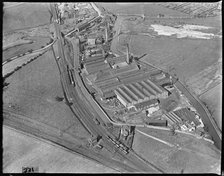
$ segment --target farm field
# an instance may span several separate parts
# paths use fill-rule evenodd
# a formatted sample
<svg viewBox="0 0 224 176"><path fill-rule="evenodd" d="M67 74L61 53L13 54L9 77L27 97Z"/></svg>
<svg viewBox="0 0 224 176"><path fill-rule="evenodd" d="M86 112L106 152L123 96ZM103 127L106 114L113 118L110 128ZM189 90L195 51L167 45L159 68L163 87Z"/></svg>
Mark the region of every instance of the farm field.
<svg viewBox="0 0 224 176"><path fill-rule="evenodd" d="M4 33L7 32L11 32L16 30L28 28L32 27L36 27L42 25L48 24L50 23L51 15L50 11L49 4L45 3L23 3L23 5L14 6L9 8L4 9L3 16L3 29Z"/></svg>
<svg viewBox="0 0 224 176"><path fill-rule="evenodd" d="M168 72L172 75L176 75L192 94L198 96L208 109L222 131L221 100L222 62L221 58L222 44L221 16L205 18L191 18L190 15L151 3L142 3L138 5L134 3L96 3L117 15L128 14L129 16L119 16L115 24L116 36L120 30L119 37L113 38L111 49L114 54L124 55L126 51L125 43L129 42L130 53L135 56L141 57L141 61L151 64ZM2 66L3 76L21 66L16 72L4 79L3 100L3 107L21 115L21 119L14 117L17 121L16 126L18 127L20 122L25 124L26 119L30 119L30 129L34 127L41 132L44 128L53 134L57 131L62 140L72 141L71 146L80 145L75 138L85 141L91 136L81 124L78 119L72 112L63 99L64 95L61 84L59 71L54 56L60 56L57 50L57 45L53 46L56 54L54 55L52 50L48 50L31 62L29 61L41 53L31 54L27 56L21 55L42 48L51 42L55 34L49 3L22 3L25 5L19 5L7 3L6 6L12 6L3 10L3 42L2 63L13 57L20 55L21 57ZM143 158L157 166L166 173L221 173L221 154L212 143L184 134L173 134L169 131L137 127L133 143L133 150ZM64 149L48 142L11 129L3 125L3 171L7 173L21 172L23 166L38 166L40 172L85 173L106 173L115 171ZM189 36L189 28L181 32L182 26L193 25L209 26L201 32L215 34L206 39ZM130 21L124 19L131 15L145 14L144 20L139 16L133 17ZM113 156L104 148L100 154L109 158ZM161 101L161 105L167 107L166 101ZM151 138L147 134L160 139L156 140ZM194 28L194 35L200 29ZM179 144L180 148L172 146ZM164 18L158 17L162 14ZM120 133L120 128L116 131Z"/></svg>
<svg viewBox="0 0 224 176"><path fill-rule="evenodd" d="M205 18L157 18L153 17L158 13L162 13L166 15L167 11L158 11L156 12L152 10L150 16L145 18L145 20L138 19L134 21L127 22L124 17L118 17L117 21L115 24L115 30L118 31L120 27L122 31L128 31L137 33L133 35L121 34L117 38L113 40L111 50L116 53L120 54L125 52L125 47L122 47L124 43L130 42L129 43L130 52L135 55L140 56L147 54L142 60L152 64L170 72L173 74L176 73L180 80L184 83L208 67L216 63L221 57L221 51L222 45L221 38L218 37L213 39L175 38L175 36L168 37L156 34L151 25L157 24L166 26L185 25L196 25L210 27L202 30L202 32L209 33L216 35L220 35L221 27L221 18L220 16ZM143 11L144 7L140 5L135 7L133 4L111 6L101 3L103 7L111 9L111 12L116 14L118 10L135 15L134 10ZM180 12L169 9L179 17ZM152 6L153 7L158 5L150 4L143 4L148 7ZM138 35L138 32L144 32L146 35ZM129 8L133 8L131 12L128 11ZM210 76L206 79L211 79L211 74ZM159 6L157 7L164 8Z"/></svg>
<svg viewBox="0 0 224 176"><path fill-rule="evenodd" d="M46 37L29 37L28 40L31 40L31 43L30 43L19 45L12 47L9 48L5 50L3 50L3 57L2 62L3 62L11 58L30 51L31 50L33 51L39 49L43 46L46 46L49 42L50 44L50 38Z"/></svg>
<svg viewBox="0 0 224 176"><path fill-rule="evenodd" d="M156 17L160 14L158 13L162 13L169 16L176 17L174 16L181 17L191 17L187 14L181 13L182 12L177 12L173 10L166 8L165 8L161 6L155 4L157 3L143 3L136 5L136 3L96 3L115 14L128 14L132 15L137 14L143 14L143 12L145 16Z"/></svg>
<svg viewBox="0 0 224 176"><path fill-rule="evenodd" d="M189 78L198 73L209 66L217 62L220 57L221 43L220 39L215 39L210 41L199 39L196 40L192 39L177 39L165 37L157 38L151 38L143 36L135 36L137 35L131 37L130 52L136 55L141 56L144 54L148 54L141 60L159 67L167 71L171 71L177 74L180 80L184 82L184 80ZM138 45L135 44L138 43Z"/></svg>
<svg viewBox="0 0 224 176"><path fill-rule="evenodd" d="M212 115L221 131L222 131L222 83L220 83L220 84L209 90L203 94L199 97L207 106Z"/></svg>
<svg viewBox="0 0 224 176"><path fill-rule="evenodd" d="M38 53L34 53L21 57L17 59L15 59L7 63L2 66L2 73L3 77L7 74L12 72L13 71L18 67L23 66L23 64L27 64L27 62L28 62L35 57L37 57L40 53L39 51Z"/></svg>
<svg viewBox="0 0 224 176"><path fill-rule="evenodd" d="M25 42L30 41L26 39L30 37L49 37L53 38L52 35L52 34L54 31L53 24L49 24L41 26L37 27L33 27L28 29L21 30L17 30L13 32L8 33L4 33L3 38L3 51L11 46L12 46Z"/></svg>
<svg viewBox="0 0 224 176"><path fill-rule="evenodd" d="M193 91L196 95L200 95L216 86L221 83L222 79L222 62L220 57L220 61L217 62L206 68L200 72L191 77L187 79L186 84L191 90L192 93Z"/></svg>
<svg viewBox="0 0 224 176"><path fill-rule="evenodd" d="M6 44L8 45L3 46L3 50L7 50L8 49L19 45L28 44L32 43L32 40L28 40L20 39L22 40L18 40L12 43Z"/></svg>
<svg viewBox="0 0 224 176"><path fill-rule="evenodd" d="M23 67L17 71L17 73L7 78L6 78L5 82L9 83L3 93L3 106L13 111L23 114L28 117L64 131L67 131L72 134L73 133L82 137L87 137L88 134L77 119L70 110L68 106L62 101L60 102L56 101L55 97L63 97L63 93L62 88L60 82L59 72L51 51L50 50L32 62Z"/></svg>
<svg viewBox="0 0 224 176"><path fill-rule="evenodd" d="M221 167L220 153L209 143L184 134L178 134L174 136L169 131L152 129L146 128L137 128L133 144L133 149L141 156L151 162L153 161L156 166L158 166L167 173L215 173L219 174ZM174 147L167 145L149 137L137 131L139 130L154 137L156 137L169 143L172 145L178 144L182 149L178 149Z"/></svg>
<svg viewBox="0 0 224 176"><path fill-rule="evenodd" d="M114 173L118 172L112 169L111 169L87 159L79 155L70 152L61 147L55 146L50 142L46 142L42 140L28 136L23 133L13 130L3 125L3 173L21 173L23 167L29 166L38 167L40 173L110 173Z"/></svg>

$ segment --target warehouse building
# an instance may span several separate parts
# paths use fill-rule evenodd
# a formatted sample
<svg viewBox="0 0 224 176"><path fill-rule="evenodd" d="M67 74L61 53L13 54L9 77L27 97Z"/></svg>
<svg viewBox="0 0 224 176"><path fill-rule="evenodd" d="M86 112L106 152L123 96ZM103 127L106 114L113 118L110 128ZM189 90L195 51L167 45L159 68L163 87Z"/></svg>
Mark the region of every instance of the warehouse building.
<svg viewBox="0 0 224 176"><path fill-rule="evenodd" d="M101 62L85 64L84 67L85 70L87 74L92 74L96 73L101 70L106 70L110 68L109 64L106 63L102 61L99 61Z"/></svg>
<svg viewBox="0 0 224 176"><path fill-rule="evenodd" d="M157 80L156 83L161 86L173 85L172 84L172 80L171 82L170 78L166 77L160 80Z"/></svg>
<svg viewBox="0 0 224 176"><path fill-rule="evenodd" d="M168 91L156 83L151 80L151 75L156 75L161 74L161 71L153 67L140 67L134 62L126 62L127 58L125 56L108 58L100 57L90 57L85 59L84 64L84 69L87 74L86 78L88 81L103 99L111 98L116 96L119 101L126 107L129 108L134 106L138 109L146 108L150 106L151 101L149 100L163 99L168 97Z"/></svg>
<svg viewBox="0 0 224 176"><path fill-rule="evenodd" d="M154 100L150 100L136 104L135 107L137 110L145 110L158 105L158 100L156 99L152 99Z"/></svg>
<svg viewBox="0 0 224 176"><path fill-rule="evenodd" d="M195 113L191 111L187 108L184 108L180 109L176 111L173 112L173 113L184 121L189 121L190 123L192 122L197 126L201 124L197 118L195 117Z"/></svg>
<svg viewBox="0 0 224 176"><path fill-rule="evenodd" d="M134 106L138 109L138 107L141 108L141 104L142 102L144 107L148 106L147 105L143 103L145 102L151 103L150 102L149 100L155 100L159 98L167 98L168 96L168 92L164 89L161 87L160 87L153 83L148 79L140 82L133 83L126 85L119 86L115 91L115 93L117 97L125 107L129 107Z"/></svg>
<svg viewBox="0 0 224 176"><path fill-rule="evenodd" d="M146 123L147 125L158 126L166 127L167 125L167 120L150 120L152 119L146 121Z"/></svg>

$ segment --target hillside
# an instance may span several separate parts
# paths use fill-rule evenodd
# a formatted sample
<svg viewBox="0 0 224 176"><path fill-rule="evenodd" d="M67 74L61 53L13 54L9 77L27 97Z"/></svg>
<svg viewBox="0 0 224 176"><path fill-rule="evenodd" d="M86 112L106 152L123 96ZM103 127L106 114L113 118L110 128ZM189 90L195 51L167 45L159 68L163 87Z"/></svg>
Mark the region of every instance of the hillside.
<svg viewBox="0 0 224 176"><path fill-rule="evenodd" d="M18 5L14 6L13 5L9 6L9 2L6 7L6 8L3 9L3 33L6 33L14 31L20 29L35 27L46 24L50 23L51 15L49 7L49 4L45 3L23 3L22 5Z"/></svg>

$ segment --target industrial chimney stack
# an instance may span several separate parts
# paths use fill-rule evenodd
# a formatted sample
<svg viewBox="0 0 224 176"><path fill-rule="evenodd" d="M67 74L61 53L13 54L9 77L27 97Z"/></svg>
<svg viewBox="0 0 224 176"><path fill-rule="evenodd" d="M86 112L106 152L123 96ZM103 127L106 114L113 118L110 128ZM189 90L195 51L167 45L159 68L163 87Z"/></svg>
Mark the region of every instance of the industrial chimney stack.
<svg viewBox="0 0 224 176"><path fill-rule="evenodd" d="M126 56L126 61L128 65L130 62L129 49L129 45L127 43Z"/></svg>
<svg viewBox="0 0 224 176"><path fill-rule="evenodd" d="M105 42L109 41L108 40L108 29L107 28L108 26L106 24L105 31Z"/></svg>

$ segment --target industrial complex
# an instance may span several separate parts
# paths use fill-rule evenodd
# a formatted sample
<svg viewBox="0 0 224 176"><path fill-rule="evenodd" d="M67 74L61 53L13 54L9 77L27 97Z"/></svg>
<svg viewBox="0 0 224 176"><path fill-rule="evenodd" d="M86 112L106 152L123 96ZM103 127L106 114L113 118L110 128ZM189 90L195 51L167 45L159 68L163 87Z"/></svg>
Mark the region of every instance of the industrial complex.
<svg viewBox="0 0 224 176"><path fill-rule="evenodd" d="M119 56L113 54L110 49L111 42L113 38L113 27L116 17L111 14L103 15L103 11L98 15L94 13L87 17L82 15L77 17L77 25L66 36L72 41L76 41L79 49L79 56L74 58L74 67L79 69L79 73L85 87L94 100L98 107L100 107L104 113L111 122L116 123L136 125L140 124L160 126L175 126L177 129L186 131L195 131L197 127L203 127L203 124L196 112L192 112L188 107L180 107L179 91L173 84L173 78L167 73L155 67L143 63L130 53L128 43L125 45L126 49L126 53ZM87 5L78 12L81 13L87 9L91 10L92 6ZM74 12L67 10L68 14ZM61 11L63 11L63 8L60 6ZM65 14L61 12L61 16Z"/></svg>
<svg viewBox="0 0 224 176"><path fill-rule="evenodd" d="M46 29L42 26L20 30L11 34L5 34L5 38L9 37L5 51L17 56L3 61L4 69L14 70L4 76L3 84L4 90L4 106L3 117L4 123L10 127L52 142L65 148L66 152L75 153L120 172L170 173L185 173L189 172L213 170L217 168L219 151L214 147L221 148L221 132L213 118L213 112L198 95L194 94L188 80L197 77L193 82L200 84L199 78L207 79L207 75L214 71L215 78L221 75L215 71L216 67L207 73L207 69L197 67L200 63L209 64L205 60L204 45L200 49L202 42L187 36L179 38L175 33L169 34L165 32L174 28L184 34L187 29L195 29L194 33L199 33L198 29L211 31L216 29L196 25L190 25L185 29L181 31L186 21L191 24L198 18L209 17L208 22L212 22L210 18L219 14L220 4L178 3L142 3L138 5L130 3L124 4L114 3L87 3L77 2L73 3L48 3L45 10L50 19ZM25 53L26 49L33 46L34 41L23 37L27 35L41 35L45 43L45 38L42 35L47 29L50 43L32 52ZM153 24L163 24L164 29L164 35L153 28ZM210 75L208 85L203 83L208 91L214 81ZM51 165L58 162L58 151L55 152ZM25 8L25 2L8 6L12 8L19 6ZM206 47L214 46L210 52L216 51L217 46L215 41ZM5 155L12 157L6 144ZM85 171L88 166L77 164L78 168L82 165ZM195 168L191 167L196 163L200 163ZM69 165L74 166L69 157ZM8 8L4 18L8 17ZM192 19L185 15L192 14ZM16 54L21 51L25 50L23 54ZM18 42L11 43L12 38ZM37 12L31 8L32 14ZM195 60L195 55L201 56ZM38 9L43 6L40 2ZM182 18L181 12L186 13ZM213 58L207 55L208 60ZM63 166L64 171L69 169ZM37 62L29 63L36 59ZM211 92L209 97L214 97ZM178 10L178 13L170 9ZM16 21L19 13L16 13ZM12 163L8 167L12 168Z"/></svg>

